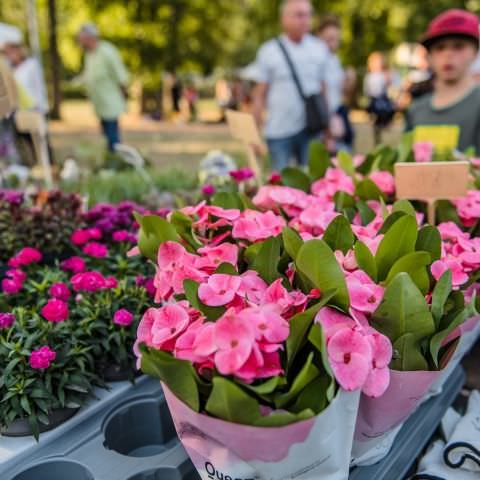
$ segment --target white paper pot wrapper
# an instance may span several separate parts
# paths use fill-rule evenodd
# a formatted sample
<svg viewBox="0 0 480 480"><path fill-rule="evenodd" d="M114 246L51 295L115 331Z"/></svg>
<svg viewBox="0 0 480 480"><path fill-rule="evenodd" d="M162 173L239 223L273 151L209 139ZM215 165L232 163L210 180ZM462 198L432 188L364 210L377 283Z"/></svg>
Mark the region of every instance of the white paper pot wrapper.
<svg viewBox="0 0 480 480"><path fill-rule="evenodd" d="M221 479L226 480L282 480L286 479L323 480L348 480L351 450L359 400L359 392L350 393L340 390L328 408L314 418L282 427L256 427L231 423L195 412L173 395L166 385L162 384L167 402L173 419L178 436L203 480Z"/></svg>

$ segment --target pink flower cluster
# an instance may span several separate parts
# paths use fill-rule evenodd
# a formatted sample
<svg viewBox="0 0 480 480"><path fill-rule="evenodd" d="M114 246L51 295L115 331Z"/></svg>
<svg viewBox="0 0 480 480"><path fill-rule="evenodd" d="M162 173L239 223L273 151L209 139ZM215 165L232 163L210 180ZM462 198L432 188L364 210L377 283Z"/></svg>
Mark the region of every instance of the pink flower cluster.
<svg viewBox="0 0 480 480"><path fill-rule="evenodd" d="M96 271L88 271L75 274L71 277L70 281L73 287L74 291L79 292L95 292L99 290L104 289L116 288L118 284L117 280L113 277L104 277L100 272Z"/></svg>
<svg viewBox="0 0 480 480"><path fill-rule="evenodd" d="M205 305L225 307L225 313L215 323L206 321L200 312L192 308L184 301L149 309L140 322L137 334L137 345L142 343L155 348L172 352L178 358L189 360L200 370L216 368L223 375L233 375L246 382L281 374L282 370L279 353L289 333L289 320L292 315L305 309L309 297L298 291L287 291L280 278L269 286L254 271L247 271L241 275L213 274L200 284L198 294L200 299Z"/></svg>
<svg viewBox="0 0 480 480"><path fill-rule="evenodd" d="M388 338L370 327L365 317L357 314L353 318L345 315L334 309L326 307L317 314L316 321L321 325L326 337L328 358L336 379L345 390L351 391L361 389L367 395L371 397L380 397L388 387L390 379L390 371L388 366L392 358L392 345Z"/></svg>
<svg viewBox="0 0 480 480"><path fill-rule="evenodd" d="M480 268L480 238L470 238L469 234L462 231L454 222L445 222L438 226L442 239L442 252L441 259L434 262L431 266L431 273L437 281L447 269L451 270L452 274L452 282L455 288L465 284L468 280L470 274Z"/></svg>
<svg viewBox="0 0 480 480"><path fill-rule="evenodd" d="M27 276L22 270L15 268L7 271L5 275L7 277L2 280L2 290L4 294L9 295L14 295L20 292L23 286L24 281L26 280Z"/></svg>
<svg viewBox="0 0 480 480"><path fill-rule="evenodd" d="M413 150L415 162L423 163L432 161L434 151L434 147L433 143L429 142L417 142L413 144Z"/></svg>
<svg viewBox="0 0 480 480"><path fill-rule="evenodd" d="M27 266L31 264L40 262L42 259L42 255L40 251L34 248L29 247L25 247L20 250L16 255L9 260L8 265L13 268L18 268L23 266Z"/></svg>
<svg viewBox="0 0 480 480"><path fill-rule="evenodd" d="M31 352L29 360L30 367L34 369L39 369L43 370L49 368L51 364L56 358L56 352L52 351L49 346L44 346L40 348Z"/></svg>
<svg viewBox="0 0 480 480"><path fill-rule="evenodd" d="M11 328L15 321L15 315L11 313L0 313L0 330L3 329L7 329Z"/></svg>
<svg viewBox="0 0 480 480"><path fill-rule="evenodd" d="M71 239L72 243L77 246L81 246L92 240L98 240L102 238L102 231L98 228L91 228L87 229L79 229L73 232Z"/></svg>
<svg viewBox="0 0 480 480"><path fill-rule="evenodd" d="M467 192L467 196L454 201L453 202L457 209L457 212L464 226L469 227L473 227L480 218L480 191L476 190L471 190Z"/></svg>
<svg viewBox="0 0 480 480"><path fill-rule="evenodd" d="M48 300L47 304L41 309L41 313L44 318L50 322L54 323L58 323L67 320L69 313L68 304L61 300L54 298Z"/></svg>
<svg viewBox="0 0 480 480"><path fill-rule="evenodd" d="M67 271L76 274L76 273L80 273L85 271L86 267L85 261L80 257L77 256L73 256L61 262L61 268L65 271Z"/></svg>
<svg viewBox="0 0 480 480"><path fill-rule="evenodd" d="M134 319L134 315L126 309L120 309L115 312L113 319L113 323L117 325L124 326L130 326L132 323Z"/></svg>
<svg viewBox="0 0 480 480"><path fill-rule="evenodd" d="M237 170L231 171L229 173L230 177L238 183L240 183L250 179L254 177L254 173L251 168L245 167Z"/></svg>

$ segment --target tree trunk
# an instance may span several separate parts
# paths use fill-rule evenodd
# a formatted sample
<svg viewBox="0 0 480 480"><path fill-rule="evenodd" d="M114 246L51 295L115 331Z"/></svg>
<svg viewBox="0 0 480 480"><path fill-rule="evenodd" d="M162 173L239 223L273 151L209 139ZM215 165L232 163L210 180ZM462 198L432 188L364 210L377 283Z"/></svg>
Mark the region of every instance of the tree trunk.
<svg viewBox="0 0 480 480"><path fill-rule="evenodd" d="M57 25L57 19L56 0L48 0L49 39L49 51L51 75L52 95L53 102L51 112L51 117L54 119L60 119L61 91L61 62L58 50Z"/></svg>

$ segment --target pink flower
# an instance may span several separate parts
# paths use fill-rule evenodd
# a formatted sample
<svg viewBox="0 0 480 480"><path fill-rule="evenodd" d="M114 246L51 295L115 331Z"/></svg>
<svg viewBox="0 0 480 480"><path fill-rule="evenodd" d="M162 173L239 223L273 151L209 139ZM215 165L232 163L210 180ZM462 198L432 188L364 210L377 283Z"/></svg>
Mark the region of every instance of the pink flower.
<svg viewBox="0 0 480 480"><path fill-rule="evenodd" d="M196 260L195 265L197 268L204 269L206 268L215 270L221 263L228 263L236 267L238 259L238 246L230 243L223 243L217 246L208 246L198 249L198 253L202 256Z"/></svg>
<svg viewBox="0 0 480 480"><path fill-rule="evenodd" d="M360 270L358 270L346 276L347 287L349 292L351 307L363 313L373 313L378 307L383 298L384 288L374 283L367 274Z"/></svg>
<svg viewBox="0 0 480 480"><path fill-rule="evenodd" d="M73 256L65 260L61 263L61 268L65 271L69 271L75 274L78 273L84 272L86 267L85 262L82 258L77 256Z"/></svg>
<svg viewBox="0 0 480 480"><path fill-rule="evenodd" d="M56 358L56 353L47 346L44 346L34 351L30 354L29 363L32 369L47 369Z"/></svg>
<svg viewBox="0 0 480 480"><path fill-rule="evenodd" d="M203 195L208 196L214 195L216 191L215 187L211 184L204 184L201 190Z"/></svg>
<svg viewBox="0 0 480 480"><path fill-rule="evenodd" d="M468 227L472 227L480 217L480 192L477 190L471 190L467 192L467 196L453 201L456 207L463 224Z"/></svg>
<svg viewBox="0 0 480 480"><path fill-rule="evenodd" d="M413 150L415 162L423 163L424 162L431 162L432 160L434 150L434 146L432 142L416 142L413 146Z"/></svg>
<svg viewBox="0 0 480 480"><path fill-rule="evenodd" d="M314 195L325 199L332 200L337 191L343 191L353 195L355 188L352 178L346 174L343 170L336 168L328 168L325 177L313 183L311 190Z"/></svg>
<svg viewBox="0 0 480 480"><path fill-rule="evenodd" d="M240 296L256 304L260 304L263 298L268 287L266 283L258 274L258 272L252 270L248 270L240 276L241 280L241 284L237 292Z"/></svg>
<svg viewBox="0 0 480 480"><path fill-rule="evenodd" d="M85 254L95 258L103 258L107 256L108 254L108 250L106 246L100 243L96 242L90 242L84 246L82 250Z"/></svg>
<svg viewBox="0 0 480 480"><path fill-rule="evenodd" d="M105 284L104 288L109 289L113 289L117 288L118 284L118 281L112 276L105 278Z"/></svg>
<svg viewBox="0 0 480 480"><path fill-rule="evenodd" d="M324 207L318 205L314 205L307 208L300 214L299 219L302 227L306 227L308 232L314 235L318 236L323 234L328 227L328 226L339 214L338 212L330 211L326 211Z"/></svg>
<svg viewBox="0 0 480 480"><path fill-rule="evenodd" d="M441 236L442 240L450 241L455 243L461 238L468 238L468 234L464 233L454 222L443 222L437 226Z"/></svg>
<svg viewBox="0 0 480 480"><path fill-rule="evenodd" d="M133 314L126 309L120 309L115 312L115 313L113 317L113 323L117 325L124 326L130 326L134 319L134 318Z"/></svg>
<svg viewBox="0 0 480 480"><path fill-rule="evenodd" d="M238 314L238 319L249 325L253 325L255 329L255 337L257 341L278 344L286 340L290 331L288 322L280 315L281 308L275 304L267 304L257 307L246 308Z"/></svg>
<svg viewBox="0 0 480 480"><path fill-rule="evenodd" d="M59 300L66 301L70 298L71 293L68 287L65 283L61 282L57 282L51 286L49 290L49 294L53 297Z"/></svg>
<svg viewBox="0 0 480 480"><path fill-rule="evenodd" d="M212 306L222 306L232 302L241 284L241 278L237 276L222 274L215 274L208 278L207 283L201 284L198 291L198 295L200 299L205 305Z"/></svg>
<svg viewBox="0 0 480 480"><path fill-rule="evenodd" d="M203 323L203 320L199 319L189 325L187 329L179 336L175 343L174 356L180 359L187 360L193 363L199 364L203 363L207 360L208 356L212 354L214 350L212 350L213 344L213 335L214 323ZM208 351L207 355L202 355L199 353L201 349L197 345L202 343L205 339Z"/></svg>
<svg viewBox="0 0 480 480"><path fill-rule="evenodd" d="M152 317L153 321L151 328L151 341L154 346L158 346L159 349L167 342L179 336L188 326L190 319L186 310L177 304L168 304L158 309L150 308L145 315Z"/></svg>
<svg viewBox="0 0 480 480"><path fill-rule="evenodd" d="M15 315L11 313L1 313L0 311L0 329L6 329L11 328L15 321Z"/></svg>
<svg viewBox="0 0 480 480"><path fill-rule="evenodd" d="M78 246L84 245L85 244L91 239L90 234L88 230L80 230L80 229L74 231L70 238L72 243Z"/></svg>
<svg viewBox="0 0 480 480"><path fill-rule="evenodd" d="M105 279L102 274L96 271L92 271L90 272L86 272L75 274L70 280L74 290L77 292L83 291L90 292L94 292L100 289L105 288L106 284Z"/></svg>
<svg viewBox="0 0 480 480"><path fill-rule="evenodd" d="M20 283L23 283L27 278L27 277L26 273L19 269L9 269L5 274L5 276L14 280Z"/></svg>
<svg viewBox="0 0 480 480"><path fill-rule="evenodd" d="M286 225L285 220L281 217L276 215L270 211L263 213L251 210L244 210L238 220L234 221L232 233L233 237L244 239L254 242L264 240L268 238L278 236Z"/></svg>
<svg viewBox="0 0 480 480"><path fill-rule="evenodd" d="M273 171L275 172L272 172L268 180L268 183L273 185L281 183L281 175L279 172Z"/></svg>
<svg viewBox="0 0 480 480"><path fill-rule="evenodd" d="M215 364L219 372L224 375L235 374L245 363L248 359L252 350L255 340L255 332L251 325L241 320L237 315L234 310L229 310L216 322L214 334L215 343L218 348L215 354Z"/></svg>
<svg viewBox="0 0 480 480"><path fill-rule="evenodd" d="M373 332L367 336L372 350L372 368L362 390L367 396L376 398L381 396L387 390L390 380L390 371L388 367L392 358L393 351L391 343L387 337L377 332Z"/></svg>
<svg viewBox="0 0 480 480"><path fill-rule="evenodd" d="M356 326L355 321L351 318L342 313L335 309L328 307L323 307L318 313L315 319L315 322L320 324L327 339L331 338L335 333L346 328L352 328Z"/></svg>
<svg viewBox="0 0 480 480"><path fill-rule="evenodd" d="M42 260L42 256L41 252L37 249L29 247L25 247L18 252L13 258L9 260L8 265L14 268L17 268L21 266L27 266L33 263L37 263Z"/></svg>
<svg viewBox="0 0 480 480"><path fill-rule="evenodd" d="M345 390L350 391L362 388L366 381L370 372L370 367L372 355L370 343L365 336L353 329L347 328L340 330L331 337L327 345L327 349L332 369L338 382Z"/></svg>
<svg viewBox="0 0 480 480"><path fill-rule="evenodd" d="M90 239L98 240L102 238L102 233L100 229L95 227L93 228L91 228L87 229L88 234Z"/></svg>
<svg viewBox="0 0 480 480"><path fill-rule="evenodd" d="M377 171L371 173L369 177L379 188L382 192L388 195L394 194L395 190L395 180L393 176L390 172L384 171Z"/></svg>
<svg viewBox="0 0 480 480"><path fill-rule="evenodd" d="M122 242L126 242L135 243L136 241L136 236L128 231L126 230L120 230L113 232L112 237L113 241L120 243Z"/></svg>
<svg viewBox="0 0 480 480"><path fill-rule="evenodd" d="M58 323L67 320L69 313L68 305L64 301L56 299L49 299L46 305L41 309L41 313L44 318L49 321L54 323Z"/></svg>
<svg viewBox="0 0 480 480"><path fill-rule="evenodd" d="M435 261L431 266L431 272L434 278L438 281L445 271L451 270L452 274L452 286L458 286L462 285L468 281L469 277L465 272L460 261L452 257L444 259Z"/></svg>
<svg viewBox="0 0 480 480"><path fill-rule="evenodd" d="M2 290L4 294L9 295L14 295L20 292L21 288L22 290L23 283L19 281L16 279L4 278L2 281Z"/></svg>
<svg viewBox="0 0 480 480"><path fill-rule="evenodd" d="M232 179L233 179L238 183L240 183L254 177L254 173L250 168L246 167L237 170L231 171L229 173Z"/></svg>

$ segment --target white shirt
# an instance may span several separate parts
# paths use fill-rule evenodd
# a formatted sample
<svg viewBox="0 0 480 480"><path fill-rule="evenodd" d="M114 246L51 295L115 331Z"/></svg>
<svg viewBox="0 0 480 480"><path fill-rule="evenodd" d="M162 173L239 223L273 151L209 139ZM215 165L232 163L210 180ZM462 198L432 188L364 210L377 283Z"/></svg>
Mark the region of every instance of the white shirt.
<svg viewBox="0 0 480 480"><path fill-rule="evenodd" d="M306 127L306 118L304 102L297 89L287 62L276 40L272 39L264 44L258 52L254 67L250 69L250 74L253 80L259 83L267 83L269 87L267 95L267 119L264 132L267 139L275 139L288 137L297 134ZM286 35L282 35L281 39L287 50L294 65L305 95L309 96L320 92L325 78L325 67L328 53L326 45L314 36L306 34L300 43L291 42Z"/></svg>
<svg viewBox="0 0 480 480"><path fill-rule="evenodd" d="M343 68L338 57L335 53L330 53L328 57L325 76L325 81L327 88L327 100L330 112L334 114L343 103L343 87L345 75Z"/></svg>
<svg viewBox="0 0 480 480"><path fill-rule="evenodd" d="M41 68L37 60L30 56L14 69L14 75L16 80L24 89L32 101L34 106L33 108L38 111L45 114L47 113L49 109L46 89Z"/></svg>

